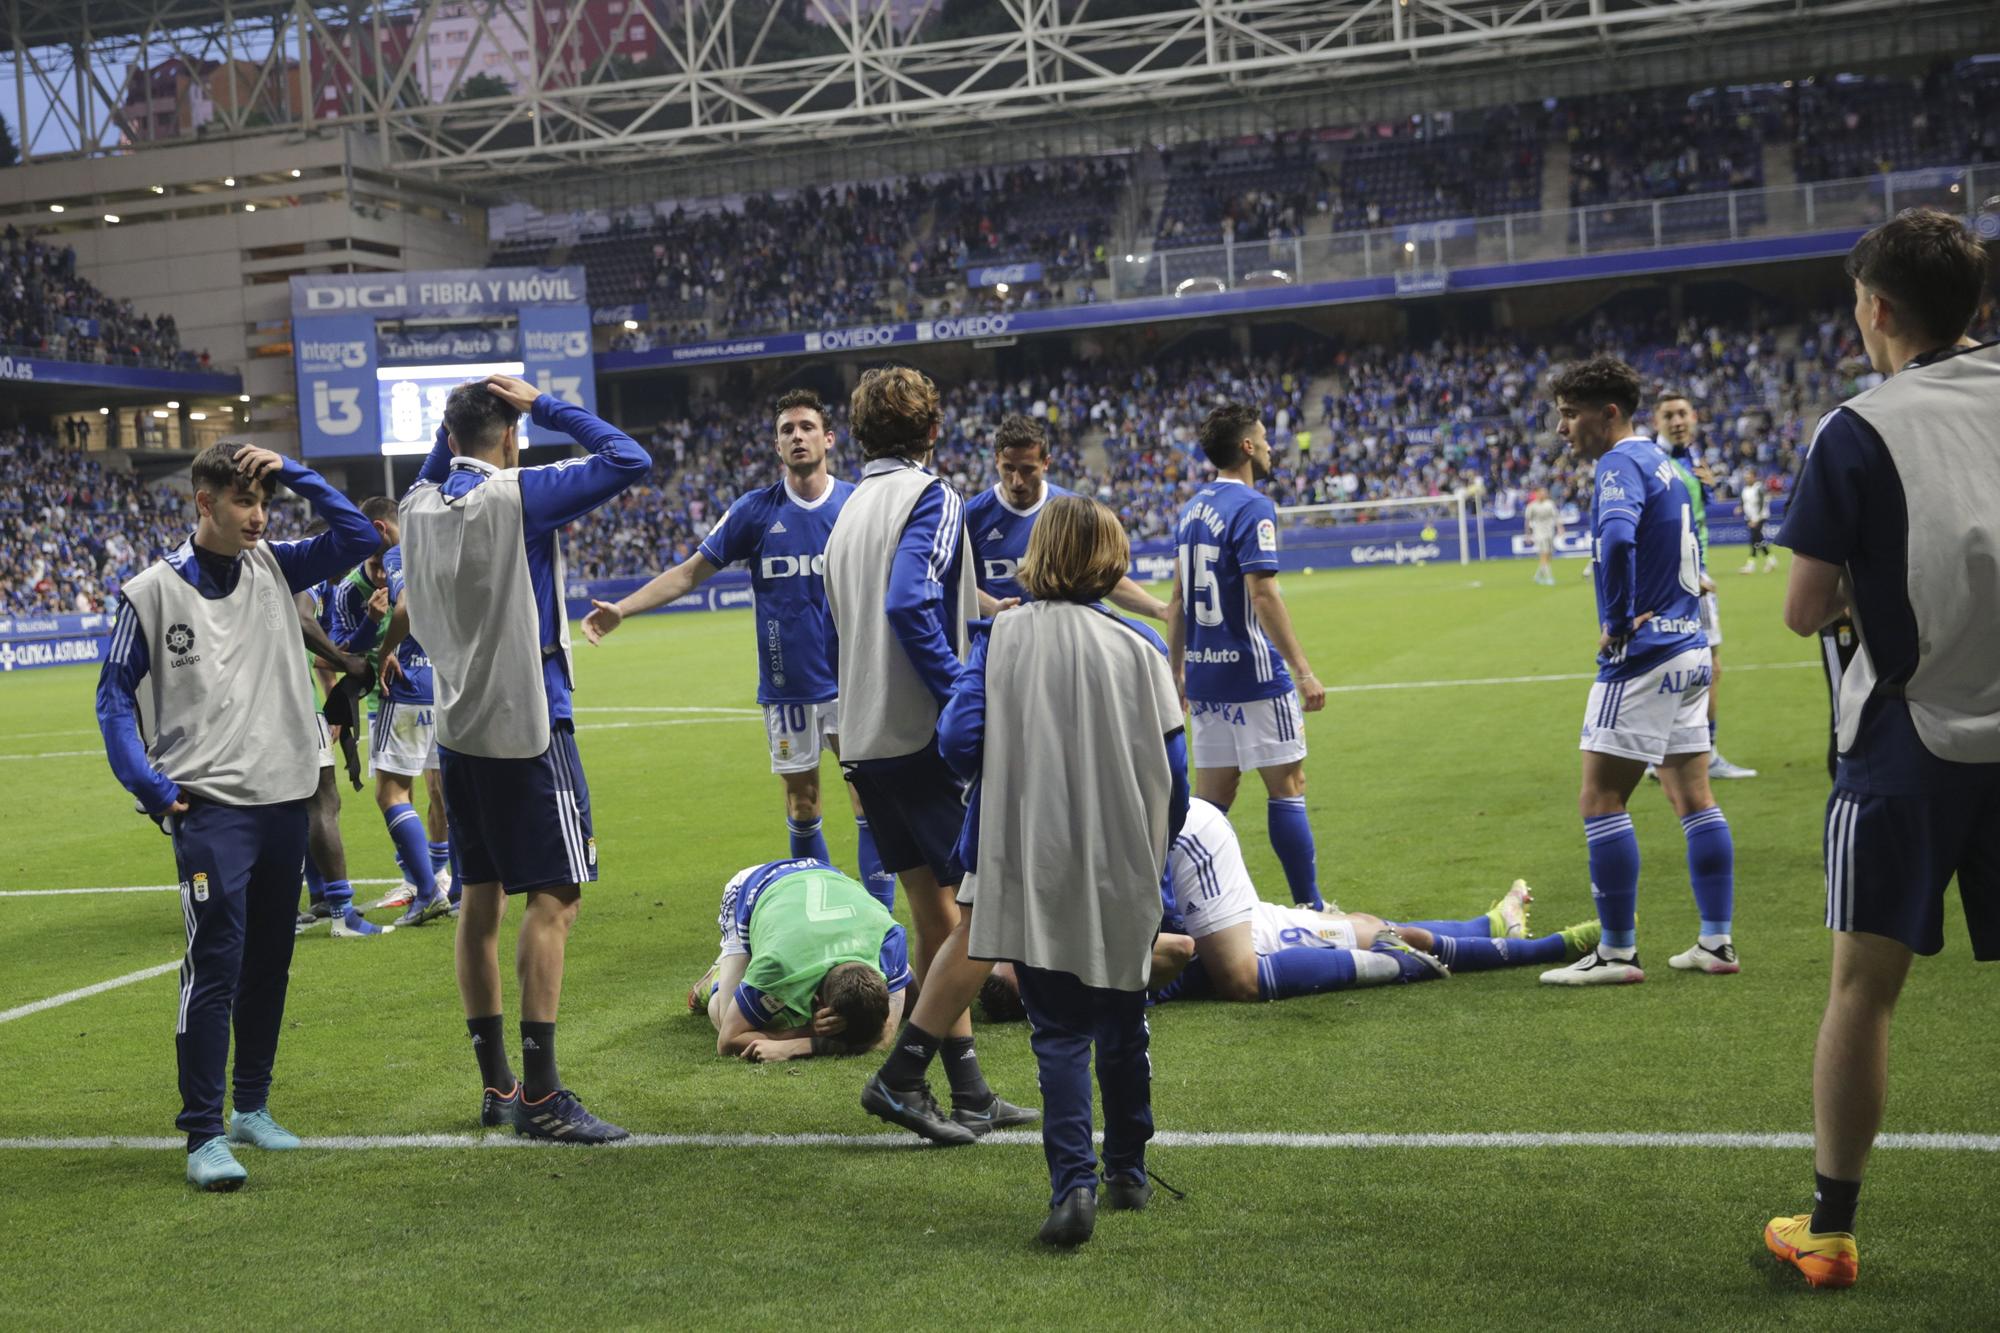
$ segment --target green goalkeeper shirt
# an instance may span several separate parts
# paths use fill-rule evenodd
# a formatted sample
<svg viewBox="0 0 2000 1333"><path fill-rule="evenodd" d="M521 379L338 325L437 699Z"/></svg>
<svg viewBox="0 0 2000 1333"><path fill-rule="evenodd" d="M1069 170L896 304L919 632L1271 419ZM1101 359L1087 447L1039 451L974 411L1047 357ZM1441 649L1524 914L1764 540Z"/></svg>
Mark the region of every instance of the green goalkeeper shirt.
<svg viewBox="0 0 2000 1333"><path fill-rule="evenodd" d="M891 993L906 988L911 979L904 929L863 886L824 863L775 862L746 884L736 906L739 922L747 915L747 928L741 931L751 957L734 999L742 1013L758 1028L795 1029L811 1025L814 995L829 969L855 961L881 970Z"/></svg>

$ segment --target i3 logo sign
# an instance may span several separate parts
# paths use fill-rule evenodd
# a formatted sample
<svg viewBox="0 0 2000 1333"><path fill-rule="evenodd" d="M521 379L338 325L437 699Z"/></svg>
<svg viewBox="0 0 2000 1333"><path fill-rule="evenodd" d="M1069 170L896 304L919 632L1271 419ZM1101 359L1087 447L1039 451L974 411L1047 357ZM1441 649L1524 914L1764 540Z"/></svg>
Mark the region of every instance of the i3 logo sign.
<svg viewBox="0 0 2000 1333"><path fill-rule="evenodd" d="M322 381L314 381L312 391L314 425L325 434L335 436L351 435L363 425L363 416L359 403L359 391L352 388L331 387Z"/></svg>
<svg viewBox="0 0 2000 1333"><path fill-rule="evenodd" d="M557 375L545 368L536 372L535 382L540 392L554 396L563 401L579 407L588 407L582 396L582 377L575 375Z"/></svg>

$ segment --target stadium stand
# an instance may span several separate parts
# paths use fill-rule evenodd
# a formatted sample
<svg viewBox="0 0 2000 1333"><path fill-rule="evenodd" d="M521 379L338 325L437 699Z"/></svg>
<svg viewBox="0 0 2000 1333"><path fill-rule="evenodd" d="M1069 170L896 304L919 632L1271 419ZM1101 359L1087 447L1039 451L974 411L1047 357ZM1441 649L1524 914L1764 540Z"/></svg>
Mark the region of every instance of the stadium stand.
<svg viewBox="0 0 2000 1333"><path fill-rule="evenodd" d="M1481 128L1437 130L1404 125L1395 136L1363 139L1348 145L1341 163L1338 207L1334 209L1336 230L1536 211L1540 208L1546 115L1536 106L1487 111Z"/></svg>
<svg viewBox="0 0 2000 1333"><path fill-rule="evenodd" d="M1801 82L1793 86L1796 172L1800 180L1817 181L1924 167L2000 161L2000 57L1975 57L1911 80L1847 75Z"/></svg>
<svg viewBox="0 0 2000 1333"><path fill-rule="evenodd" d="M1246 145L1229 141L1194 145L1167 153L1168 179L1160 211L1156 243L1164 247L1216 245L1227 236L1243 240L1292 237L1302 233L1316 198L1324 192L1326 175L1313 143L1293 135L1280 140Z"/></svg>
<svg viewBox="0 0 2000 1333"><path fill-rule="evenodd" d="M176 324L170 315L152 317L136 312L130 302L111 299L77 272L74 249L49 245L9 224L0 235L0 346L58 360L206 369L209 359L206 350L197 355L182 351Z"/></svg>
<svg viewBox="0 0 2000 1333"><path fill-rule="evenodd" d="M1256 403L1263 411L1275 450L1269 493L1281 505L1442 495L1468 486L1511 508L1529 489L1546 488L1562 503L1587 497L1589 474L1567 458L1550 428L1538 385L1552 365L1601 350L1629 357L1654 388L1668 383L1687 391L1701 409L1709 458L1724 475L1718 494L1730 498L1749 472L1781 491L1821 412L1871 382L1851 320L1839 311L1790 320L1689 321L1681 326L1606 313L1560 342L1535 343L1510 335L1465 336L1418 348L1313 344L1281 359L1190 359L1160 364L1082 367L1002 382L975 380L943 385L945 416L935 467L969 495L992 484L989 440L1001 417L1023 411L1051 423L1053 481L1110 503L1136 540L1161 537L1208 472L1194 442L1199 419L1219 396ZM103 609L125 578L184 539L192 519L184 492L107 468L88 451L17 431L0 437L0 614ZM763 416L704 400L682 415L630 428L657 460L650 478L570 530L569 568L585 580L652 573L686 558L737 495L777 475ZM844 476L858 477L859 462L846 450L836 456ZM844 404L831 410L837 439L847 439ZM272 531L283 533L298 515L277 514ZM1990 310L1980 327L1997 329Z"/></svg>

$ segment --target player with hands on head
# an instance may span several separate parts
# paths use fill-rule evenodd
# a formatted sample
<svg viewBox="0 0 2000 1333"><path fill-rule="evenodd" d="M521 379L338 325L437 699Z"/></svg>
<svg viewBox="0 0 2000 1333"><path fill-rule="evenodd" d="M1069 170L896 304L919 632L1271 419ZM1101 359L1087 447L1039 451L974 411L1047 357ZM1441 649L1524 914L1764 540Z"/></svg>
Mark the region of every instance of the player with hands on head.
<svg viewBox="0 0 2000 1333"><path fill-rule="evenodd" d="M625 1130L594 1117L560 1079L555 1040L568 940L585 885L600 875L588 787L576 742L561 530L644 478L652 463L646 452L619 429L515 377L497 375L452 389L445 408L444 427L400 507L409 627L431 661L436 735L451 838L461 869L460 913L455 943L457 979L482 1083L481 1124L560 1143L604 1143L627 1137ZM510 896L526 899L516 951L523 1077L517 1080L505 1053L498 948L500 923ZM587 454L550 465L521 467L519 417L524 411L541 428L570 436Z"/></svg>
<svg viewBox="0 0 2000 1333"><path fill-rule="evenodd" d="M307 803L319 782L319 730L307 676L298 663L300 632L293 596L357 563L376 547L376 533L364 515L315 472L262 448L231 441L204 448L190 468L198 523L189 540L124 584L97 690L97 718L113 774L173 840L186 936L175 1028L188 1181L205 1190L236 1190L247 1176L230 1145L294 1149L300 1140L272 1119L267 1104L284 1012L301 870L307 851ZM280 482L308 501L328 530L301 542L266 541L269 499ZM230 1120L225 1138L223 1095L233 1027L236 1047Z"/></svg>

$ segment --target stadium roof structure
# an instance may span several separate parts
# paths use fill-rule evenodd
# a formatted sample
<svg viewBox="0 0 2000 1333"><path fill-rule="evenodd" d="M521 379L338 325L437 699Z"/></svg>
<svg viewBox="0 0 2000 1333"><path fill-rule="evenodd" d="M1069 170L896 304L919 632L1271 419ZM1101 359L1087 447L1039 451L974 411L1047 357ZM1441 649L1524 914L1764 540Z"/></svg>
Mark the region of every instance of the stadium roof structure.
<svg viewBox="0 0 2000 1333"><path fill-rule="evenodd" d="M1995 7L1982 0L1538 0L991 0L972 23L931 21L930 5L900 28L892 17L908 7L866 0L357 0L338 6L229 0L0 0L0 27L14 58L24 149L55 140L67 152L121 151L157 136L134 131L134 74L171 55L240 72L213 82L199 130L206 136L343 126L372 132L396 169L475 186L705 162L981 130L998 136L1029 127L1393 82L1434 91L1439 106L1465 105L1466 88L1546 62L1728 47L1744 54L1838 30L1881 34L1880 56L1927 54L1992 32ZM47 100L38 124L27 125L30 88Z"/></svg>

